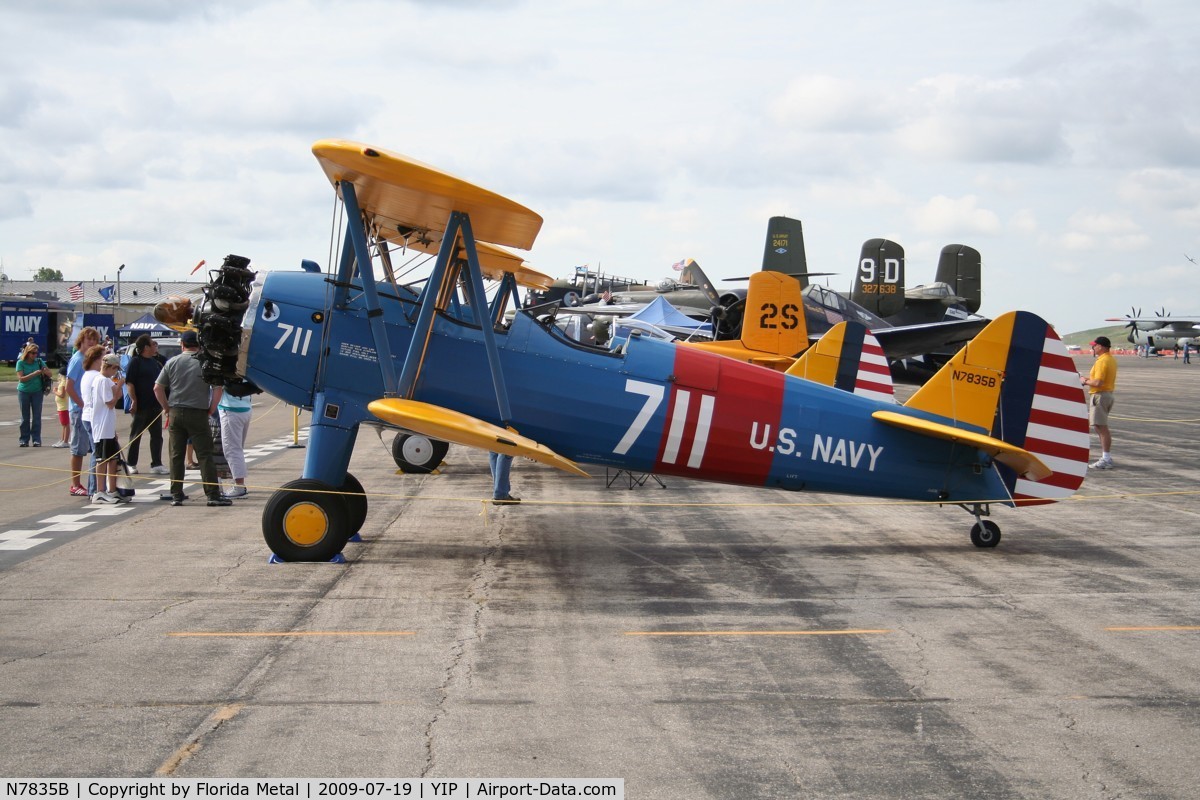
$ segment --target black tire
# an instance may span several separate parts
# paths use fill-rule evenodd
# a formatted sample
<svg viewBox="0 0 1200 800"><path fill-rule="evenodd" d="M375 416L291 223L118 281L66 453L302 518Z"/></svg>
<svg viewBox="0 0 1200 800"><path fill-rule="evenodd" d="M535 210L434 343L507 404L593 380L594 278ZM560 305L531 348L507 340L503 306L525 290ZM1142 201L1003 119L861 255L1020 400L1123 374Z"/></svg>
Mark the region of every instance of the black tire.
<svg viewBox="0 0 1200 800"><path fill-rule="evenodd" d="M347 509L347 538L360 532L366 519L368 507L368 501L363 487L356 477L347 472L346 478L341 487L342 497Z"/></svg>
<svg viewBox="0 0 1200 800"><path fill-rule="evenodd" d="M448 451L448 443L419 434L400 433L395 437L392 447L393 458L398 467L406 473L415 474L427 474L433 472L441 463Z"/></svg>
<svg viewBox="0 0 1200 800"><path fill-rule="evenodd" d="M980 520L972 526L970 534L972 543L977 547L984 548L994 548L999 544L1001 537L1001 532L999 526L995 523L989 520Z"/></svg>
<svg viewBox="0 0 1200 800"><path fill-rule="evenodd" d="M289 482L273 493L267 502L262 516L262 527L264 538L271 551L283 561L296 562L326 562L341 552L351 534L347 504L341 495L333 493L334 487L314 479L300 479Z"/></svg>

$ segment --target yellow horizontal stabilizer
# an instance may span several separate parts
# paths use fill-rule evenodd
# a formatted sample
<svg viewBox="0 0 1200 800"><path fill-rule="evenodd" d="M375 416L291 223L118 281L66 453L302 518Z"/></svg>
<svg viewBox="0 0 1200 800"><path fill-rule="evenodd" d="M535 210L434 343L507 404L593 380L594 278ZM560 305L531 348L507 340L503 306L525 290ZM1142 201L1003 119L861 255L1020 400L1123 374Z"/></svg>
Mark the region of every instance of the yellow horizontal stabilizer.
<svg viewBox="0 0 1200 800"><path fill-rule="evenodd" d="M560 456L542 445L514 432L450 409L418 401L395 398L388 398L372 401L367 409L380 419L403 428L442 440L513 456L526 457L572 474L589 477L587 473L570 460Z"/></svg>
<svg viewBox="0 0 1200 800"><path fill-rule="evenodd" d="M751 349L738 340L718 340L720 341L678 342L680 346L703 350L737 360L766 367L780 371L784 371L795 362L795 358Z"/></svg>
<svg viewBox="0 0 1200 800"><path fill-rule="evenodd" d="M769 355L755 356L750 358L749 363L770 368L777 371L785 371L793 365L796 359L787 356Z"/></svg>
<svg viewBox="0 0 1200 800"><path fill-rule="evenodd" d="M441 234L452 211L469 213L474 235L478 240L527 250L531 248L542 224L541 216L520 204L433 167L397 153L346 140L329 139L316 142L311 149L330 180L336 187L343 182L353 183L360 208L381 228L395 232L400 228Z"/></svg>
<svg viewBox="0 0 1200 800"><path fill-rule="evenodd" d="M1036 481L1045 479L1053 474L1052 470L1034 454L996 438L892 411L881 410L873 413L872 417L884 423L920 434L955 442L962 442L988 453L997 461L1006 465L1027 479Z"/></svg>

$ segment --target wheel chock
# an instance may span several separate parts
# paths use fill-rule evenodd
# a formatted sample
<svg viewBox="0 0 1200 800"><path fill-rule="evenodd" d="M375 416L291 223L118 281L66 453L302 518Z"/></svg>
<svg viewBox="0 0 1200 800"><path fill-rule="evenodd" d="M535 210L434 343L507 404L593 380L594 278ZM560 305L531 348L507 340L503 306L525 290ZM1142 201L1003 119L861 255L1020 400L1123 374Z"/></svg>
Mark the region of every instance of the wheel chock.
<svg viewBox="0 0 1200 800"><path fill-rule="evenodd" d="M338 564L347 563L346 559L342 553L338 553L330 559L328 563L333 563ZM277 554L272 553L268 561L268 564L284 564L289 563L280 558Z"/></svg>

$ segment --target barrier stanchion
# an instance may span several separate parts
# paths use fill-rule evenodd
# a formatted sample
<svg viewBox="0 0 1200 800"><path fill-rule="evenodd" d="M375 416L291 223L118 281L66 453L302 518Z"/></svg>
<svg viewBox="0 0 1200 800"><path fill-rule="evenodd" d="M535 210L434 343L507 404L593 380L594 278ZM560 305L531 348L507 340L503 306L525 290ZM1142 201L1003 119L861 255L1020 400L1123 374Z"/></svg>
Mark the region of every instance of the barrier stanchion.
<svg viewBox="0 0 1200 800"><path fill-rule="evenodd" d="M293 407L293 440L292 444L288 445L288 449L303 448L306 446L299 442L299 423L300 409L297 407Z"/></svg>

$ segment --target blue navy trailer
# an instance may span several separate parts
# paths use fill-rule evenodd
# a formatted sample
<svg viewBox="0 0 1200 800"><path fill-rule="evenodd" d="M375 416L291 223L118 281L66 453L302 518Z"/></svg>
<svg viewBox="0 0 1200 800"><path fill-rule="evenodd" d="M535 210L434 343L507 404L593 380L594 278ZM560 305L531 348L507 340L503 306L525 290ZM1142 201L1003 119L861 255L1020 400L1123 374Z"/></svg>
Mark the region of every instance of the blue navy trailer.
<svg viewBox="0 0 1200 800"><path fill-rule="evenodd" d="M80 330L86 327L93 327L99 334L101 342L111 338L116 346L117 328L114 321L114 315L110 313L88 313L80 312L74 316L69 337L70 342L74 341Z"/></svg>
<svg viewBox="0 0 1200 800"><path fill-rule="evenodd" d="M7 362L16 362L30 337L38 344L41 357L54 367L70 356L70 333L74 308L71 304L22 298L1 298L0 303L0 360Z"/></svg>

